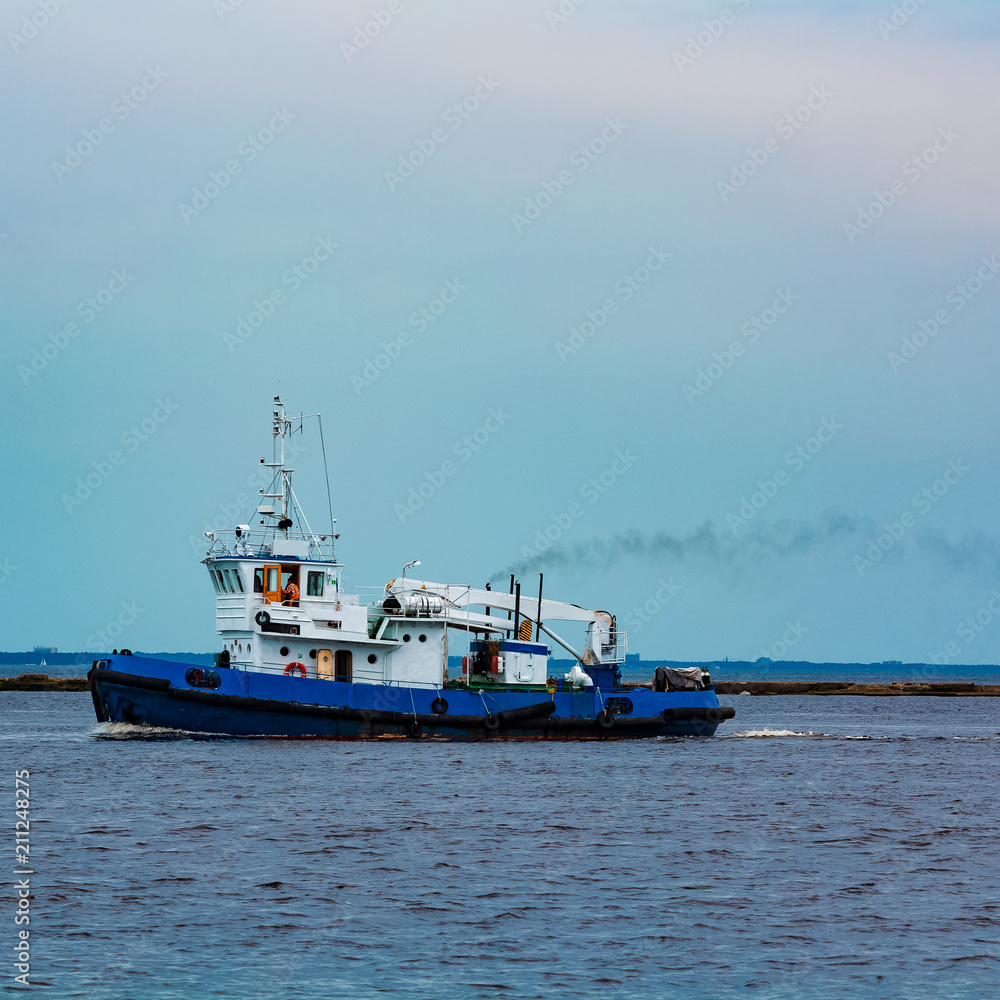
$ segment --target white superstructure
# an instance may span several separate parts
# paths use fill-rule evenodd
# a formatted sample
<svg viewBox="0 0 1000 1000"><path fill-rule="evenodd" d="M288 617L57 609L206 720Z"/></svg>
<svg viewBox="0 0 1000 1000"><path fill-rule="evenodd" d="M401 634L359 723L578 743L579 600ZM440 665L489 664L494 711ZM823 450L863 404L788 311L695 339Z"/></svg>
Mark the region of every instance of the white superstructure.
<svg viewBox="0 0 1000 1000"><path fill-rule="evenodd" d="M549 650L541 640L543 632L587 666L615 665L625 660L625 638L609 613L521 594L519 585L510 593L411 579L395 578L368 603L341 590L342 565L335 560L333 520L327 534L312 531L290 485L293 471L285 466L285 439L304 418L289 419L278 396L274 401L272 461L260 463L273 471L272 486L262 491L253 522L230 531L206 532L211 542L205 561L216 592L217 630L223 641L221 659L234 669L276 672L360 683L389 683L440 686L448 681L448 629L460 629L473 635L472 652L465 660L462 679L476 684L545 685ZM556 634L548 623L553 619L586 623L586 638L582 655Z"/></svg>

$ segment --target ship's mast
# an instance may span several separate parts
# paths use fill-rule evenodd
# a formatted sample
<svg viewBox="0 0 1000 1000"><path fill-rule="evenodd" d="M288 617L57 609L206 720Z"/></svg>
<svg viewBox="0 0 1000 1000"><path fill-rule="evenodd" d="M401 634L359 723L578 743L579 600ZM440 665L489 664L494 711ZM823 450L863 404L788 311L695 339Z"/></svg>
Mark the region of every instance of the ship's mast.
<svg viewBox="0 0 1000 1000"><path fill-rule="evenodd" d="M287 535L288 530L292 525L292 520L289 516L293 500L291 477L294 470L285 467L285 438L291 428L291 420L286 417L284 405L278 396L274 396L273 424L272 463L261 462L264 467L275 469L275 484L280 487L280 493L262 493L263 509L258 512L274 518L273 508L269 513L267 501L280 500L280 516L276 527Z"/></svg>
<svg viewBox="0 0 1000 1000"><path fill-rule="evenodd" d="M261 489L256 515L264 532L281 533L286 540L290 538L289 532L297 521L297 530L292 537L308 540L318 554L322 553L325 559L334 559L334 545L336 538L331 502L331 535L316 535L312 530L292 487L292 475L295 470L285 466L285 439L297 430L302 430L301 421L307 417L316 417L319 422L320 434L322 440L322 425L319 414L302 414L295 418L300 424L299 428L293 428L294 421L286 415L286 408L279 396L275 396L273 401L272 434L272 462L267 462L261 457L260 466L273 470L268 493ZM329 476L324 448L323 458L327 481L328 503L330 499ZM323 553L323 546L328 543L329 553Z"/></svg>

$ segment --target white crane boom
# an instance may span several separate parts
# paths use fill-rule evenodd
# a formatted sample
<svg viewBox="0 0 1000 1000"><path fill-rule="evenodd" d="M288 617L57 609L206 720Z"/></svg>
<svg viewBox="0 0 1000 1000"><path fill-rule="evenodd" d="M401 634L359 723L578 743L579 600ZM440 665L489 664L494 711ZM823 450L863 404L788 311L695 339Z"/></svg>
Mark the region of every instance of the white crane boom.
<svg viewBox="0 0 1000 1000"><path fill-rule="evenodd" d="M522 620L541 622L552 619L587 623L587 638L582 658L567 643L548 628L542 625L543 630L585 663L607 663L620 662L624 657L624 635L617 632L614 616L605 611L589 610L574 604L529 596L521 593L519 598L514 594L460 585L403 578L392 579L386 586L386 593L397 598L402 606L406 607L408 593L426 598L437 597L445 608L460 609L475 605L497 610L519 611ZM470 619L499 628L513 628L512 623L483 615L473 614Z"/></svg>
<svg viewBox="0 0 1000 1000"><path fill-rule="evenodd" d="M387 592L420 591L437 594L443 598L445 603L457 607L476 605L511 611L515 610L516 595L505 592L474 588L464 585L445 584L408 579L395 579L387 585ZM541 620L551 619L590 622L602 621L607 616L606 612L588 610L574 604L543 598L541 602ZM522 591L520 598L520 613L523 618L538 619L538 598L525 595Z"/></svg>

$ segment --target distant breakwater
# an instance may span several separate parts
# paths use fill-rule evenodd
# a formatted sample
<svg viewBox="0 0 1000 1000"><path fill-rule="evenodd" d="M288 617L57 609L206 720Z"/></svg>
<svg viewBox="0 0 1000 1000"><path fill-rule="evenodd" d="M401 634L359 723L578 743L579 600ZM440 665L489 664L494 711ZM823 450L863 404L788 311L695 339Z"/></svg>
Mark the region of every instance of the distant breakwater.
<svg viewBox="0 0 1000 1000"><path fill-rule="evenodd" d="M22 674L17 677L0 679L0 691L60 691L79 692L89 690L89 680L85 677L59 678L53 678L43 674Z"/></svg>
<svg viewBox="0 0 1000 1000"><path fill-rule="evenodd" d="M798 681L749 681L745 682L719 681L714 684L717 694L766 696L771 695L852 696L959 696L1000 697L1000 685L989 685L961 682L893 682L882 684L857 683L848 681L828 681L820 682ZM649 683L630 683L624 682L622 688L650 687Z"/></svg>

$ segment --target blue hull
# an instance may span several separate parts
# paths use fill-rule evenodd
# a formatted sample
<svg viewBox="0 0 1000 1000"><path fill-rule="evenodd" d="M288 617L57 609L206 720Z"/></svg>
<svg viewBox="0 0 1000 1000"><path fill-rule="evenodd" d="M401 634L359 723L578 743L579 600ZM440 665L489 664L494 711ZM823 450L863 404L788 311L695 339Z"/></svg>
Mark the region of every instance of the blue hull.
<svg viewBox="0 0 1000 1000"><path fill-rule="evenodd" d="M458 688L431 689L382 684L358 684L226 669L209 671L196 665L136 656L114 656L97 662L89 674L95 710L99 721L135 723L195 732L242 736L303 737L351 740L380 737L471 739L598 739L713 735L720 722L734 714L733 709L720 707L714 690L683 692L653 692L645 688L616 692L594 688L579 692L554 692L511 688L474 691Z"/></svg>

